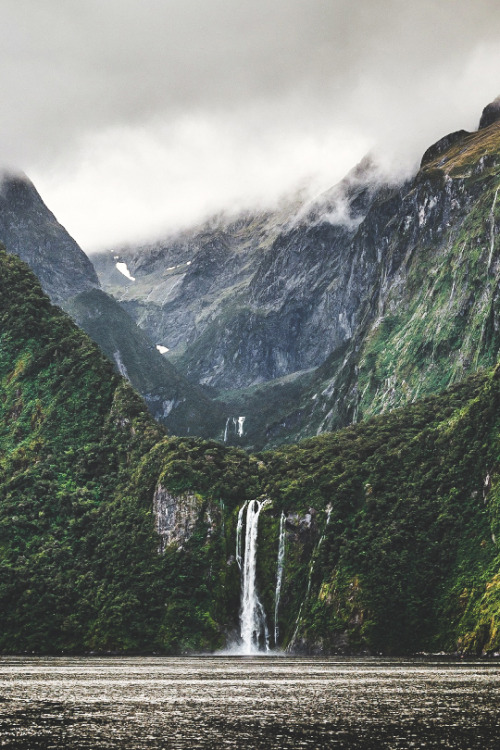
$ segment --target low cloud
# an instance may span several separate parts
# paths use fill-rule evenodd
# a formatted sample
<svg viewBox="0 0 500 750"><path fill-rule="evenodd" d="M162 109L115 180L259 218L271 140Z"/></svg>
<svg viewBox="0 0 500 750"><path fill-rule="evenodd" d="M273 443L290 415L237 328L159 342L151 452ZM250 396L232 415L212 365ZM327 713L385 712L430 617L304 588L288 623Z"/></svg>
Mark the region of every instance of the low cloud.
<svg viewBox="0 0 500 750"><path fill-rule="evenodd" d="M415 5L396 0L272 0L233 4L225 0L157 0L121 2L4 0L0 47L0 80L2 91L0 158L4 165L25 170L35 182L46 202L87 251L153 236L200 220L214 211L273 205L281 195L309 186L312 195L339 180L368 150L377 154L385 169L404 174L414 168L426 147L450 130L476 128L482 107L500 93L500 7L496 0L423 0Z"/></svg>

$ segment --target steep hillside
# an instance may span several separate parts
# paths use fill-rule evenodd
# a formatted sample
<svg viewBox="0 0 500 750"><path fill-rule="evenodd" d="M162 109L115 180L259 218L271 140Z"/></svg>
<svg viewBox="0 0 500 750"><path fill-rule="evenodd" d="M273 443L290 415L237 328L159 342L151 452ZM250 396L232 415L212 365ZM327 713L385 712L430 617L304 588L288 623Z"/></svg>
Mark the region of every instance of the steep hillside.
<svg viewBox="0 0 500 750"><path fill-rule="evenodd" d="M65 303L64 308L78 325L92 338L115 365L118 372L128 380L144 399L152 415L173 434L180 435L192 434L204 437L222 436L225 419L225 407L210 400L201 389L179 374L175 367L160 354L147 337L115 300L100 290L95 289L83 293Z"/></svg>
<svg viewBox="0 0 500 750"><path fill-rule="evenodd" d="M169 355L192 380L217 389L232 390L251 386L319 365L330 351L350 338L355 327L362 289L375 272L374 259L369 252L355 258L350 251L350 243L370 204L381 191L380 178L373 164L367 160L361 164L336 188L306 206L292 202L276 213L242 216L235 220L219 217L209 224L149 246L124 248L95 258L95 265L107 290L114 294L152 339L170 349ZM116 276L110 276L116 256L126 262L135 282L124 280L118 288Z"/></svg>
<svg viewBox="0 0 500 750"><path fill-rule="evenodd" d="M472 372L496 363L500 346L498 335L499 300L497 291L500 266L497 219L500 163L500 122L495 122L473 134L462 133L450 146L448 138L438 147L436 156L428 152L417 176L408 190L400 192L399 205L391 220L383 223L379 236L380 260L377 279L360 315L362 322L340 359L333 354L318 371L313 385L302 401L300 419L295 408L282 422L299 422L305 432L326 430L408 403L425 394L438 392Z"/></svg>
<svg viewBox="0 0 500 750"><path fill-rule="evenodd" d="M256 584L273 641L279 537L284 545L282 585L277 610L278 644L292 649L325 653L366 650L391 654L428 650L497 651L500 647L499 571L500 495L499 487L500 381L498 368L469 378L444 393L340 431L255 457L217 443L185 438L165 438L137 396L92 343L60 310L52 306L28 268L19 259L1 252L0 265L0 650L45 652L102 650L179 652L220 647L237 638L240 586L237 543L238 518L243 536L247 533L243 509L252 500L264 501L258 528Z"/></svg>
<svg viewBox="0 0 500 750"><path fill-rule="evenodd" d="M143 397L155 418L176 434L196 434L208 437L222 435L226 413L220 405L212 403L202 391L191 384L166 361L134 322L111 297L99 289L99 282L92 263L44 204L32 183L24 176L4 174L0 190L0 238L7 250L21 257L34 271L51 300L65 309L83 330L87 332L114 364L118 371L126 377Z"/></svg>
<svg viewBox="0 0 500 750"><path fill-rule="evenodd" d="M226 567L220 560L221 531L214 535L214 544L206 545L207 523L204 514L220 529L221 501L229 508L253 489L246 456L213 445L214 466L210 478L221 477L212 502L202 500L200 495L186 495L194 512L193 537L184 553L158 555L159 538L154 528L153 497L174 445L177 461L172 463L171 484L189 486L189 462L182 471L183 442L167 441L139 398L85 334L59 309L52 306L29 269L15 257L0 253L0 650L45 652L117 649L175 650L180 641L192 648L211 648L223 642L222 630L212 618L221 608L220 582ZM218 578L207 579L207 571L216 559ZM191 547L198 553L191 567ZM189 588L180 593L183 580Z"/></svg>
<svg viewBox="0 0 500 750"><path fill-rule="evenodd" d="M290 207L280 214L248 218L232 224L221 222L148 247L122 249L120 257L128 263L136 280L118 289L104 269L110 268L111 257L98 259L97 271L140 325L171 350L168 355L191 380L212 386L230 415L246 415L243 444L256 450L332 430L413 401L422 395L439 392L477 370L494 365L498 354L498 276L500 269L498 237L500 134L497 103L486 107L478 132L456 131L427 149L417 175L403 184L389 185L366 160L337 187L308 207Z"/></svg>
<svg viewBox="0 0 500 750"><path fill-rule="evenodd" d="M33 270L40 280L44 289L55 303L59 304L83 291L99 287L99 282L91 262L46 206L32 183L24 175L4 174L0 178L0 240L8 250L22 258Z"/></svg>

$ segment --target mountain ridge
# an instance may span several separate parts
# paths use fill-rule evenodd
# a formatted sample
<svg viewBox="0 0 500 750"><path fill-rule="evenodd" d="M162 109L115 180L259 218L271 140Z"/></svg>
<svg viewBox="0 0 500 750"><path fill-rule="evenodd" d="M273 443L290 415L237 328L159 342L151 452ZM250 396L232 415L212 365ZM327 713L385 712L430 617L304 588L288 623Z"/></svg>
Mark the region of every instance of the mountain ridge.
<svg viewBox="0 0 500 750"><path fill-rule="evenodd" d="M74 319L96 342L117 368L143 396L155 417L171 430L180 434L188 434L195 424L200 435L209 436L215 429L213 425L224 422L224 414L219 405L213 404L201 390L187 381L174 367L162 357L146 336L108 294L102 291L94 268L90 260L48 209L34 186L25 175L4 173L0 189L0 240L9 251L21 257L33 270L51 299L72 315Z"/></svg>
<svg viewBox="0 0 500 750"><path fill-rule="evenodd" d="M31 271L17 257L0 252L0 650L4 653L183 653L213 650L238 639L240 575L235 556L238 520L248 502L267 500L260 521L255 580L262 606L271 623L275 600L278 539L283 528L286 542L279 614L280 646L293 652L319 654L352 653L405 654L421 651L445 651L466 654L496 653L500 647L499 591L500 485L498 472L500 381L499 367L466 378L449 390L341 430L255 456L217 442L165 436L137 394L85 334L59 308L52 306Z"/></svg>
<svg viewBox="0 0 500 750"><path fill-rule="evenodd" d="M146 248L123 248L122 255L137 278L120 291L109 286L133 318L172 351L167 355L190 380L210 386L230 413L236 409L247 418L242 444L256 450L339 427L416 398L418 394L438 391L476 369L494 365L500 343L496 339L497 302L494 293L498 263L496 183L500 148L498 120L487 107L478 132L457 131L441 139L426 151L416 176L397 185L379 180L370 162L364 162L326 196L326 204L320 200L307 211L294 211L302 220L273 221L273 216L260 217L274 229L260 242L259 218L247 219L240 237L229 225L186 234ZM110 258L102 255L95 263L105 287ZM166 331L170 321L183 334L169 342ZM174 265L172 259L181 248L189 265ZM432 341L437 330L436 346L427 347L421 338ZM266 405L259 416L255 399ZM239 272L238 247L244 248ZM272 396L277 396L276 411L272 414ZM467 288L471 303L464 297Z"/></svg>

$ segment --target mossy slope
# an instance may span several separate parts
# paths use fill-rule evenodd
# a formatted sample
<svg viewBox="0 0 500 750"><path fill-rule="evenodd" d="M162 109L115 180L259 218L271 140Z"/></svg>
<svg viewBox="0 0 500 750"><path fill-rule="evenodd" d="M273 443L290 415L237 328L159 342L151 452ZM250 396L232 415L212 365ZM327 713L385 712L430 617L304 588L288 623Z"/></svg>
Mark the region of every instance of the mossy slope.
<svg viewBox="0 0 500 750"><path fill-rule="evenodd" d="M19 259L0 253L0 414L0 648L3 652L148 651L172 653L218 648L238 631L239 573L234 559L237 510L248 499L267 497L272 502L260 516L258 586L272 628L280 512L287 513L285 573L279 615L280 645L313 652L358 651L405 653L426 650L494 651L500 648L499 580L500 492L498 479L500 379L496 368L465 380L444 393L340 431L257 456L200 439L166 438L136 395L83 333L43 295L37 281ZM192 532L160 554L152 499L159 485L174 495L192 494L199 512Z"/></svg>

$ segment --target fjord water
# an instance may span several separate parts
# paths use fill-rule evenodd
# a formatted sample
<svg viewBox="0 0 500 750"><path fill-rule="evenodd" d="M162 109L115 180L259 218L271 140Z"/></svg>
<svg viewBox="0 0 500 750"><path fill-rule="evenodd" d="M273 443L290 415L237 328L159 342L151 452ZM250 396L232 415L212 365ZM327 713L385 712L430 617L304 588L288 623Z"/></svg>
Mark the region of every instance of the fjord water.
<svg viewBox="0 0 500 750"><path fill-rule="evenodd" d="M386 659L315 659L278 656L256 657L142 658L0 658L0 747L22 750L103 750L117 747L131 750L247 748L284 748L461 748L498 748L500 744L500 664L496 662L399 661Z"/></svg>

